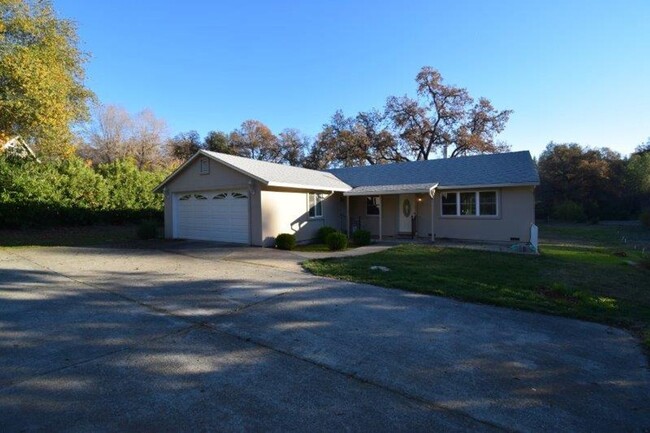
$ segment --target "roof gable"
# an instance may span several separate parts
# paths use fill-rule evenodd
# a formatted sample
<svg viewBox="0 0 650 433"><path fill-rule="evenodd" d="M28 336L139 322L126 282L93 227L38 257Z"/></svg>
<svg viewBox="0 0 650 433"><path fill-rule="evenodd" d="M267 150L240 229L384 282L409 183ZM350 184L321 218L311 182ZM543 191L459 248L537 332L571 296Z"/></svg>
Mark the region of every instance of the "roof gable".
<svg viewBox="0 0 650 433"><path fill-rule="evenodd" d="M307 189L327 191L347 191L352 188L329 172L320 171L285 165L204 150L200 150L176 170L154 189L155 192L160 192L164 186L190 165L192 161L200 155L206 156L226 166L250 177L268 186L275 187L282 187L298 189Z"/></svg>

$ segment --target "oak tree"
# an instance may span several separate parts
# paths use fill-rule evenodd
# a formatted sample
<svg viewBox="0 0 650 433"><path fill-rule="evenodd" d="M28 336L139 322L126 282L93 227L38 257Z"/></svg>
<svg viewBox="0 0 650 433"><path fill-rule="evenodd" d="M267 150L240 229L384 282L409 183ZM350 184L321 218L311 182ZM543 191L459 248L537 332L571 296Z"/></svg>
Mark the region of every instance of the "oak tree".
<svg viewBox="0 0 650 433"><path fill-rule="evenodd" d="M319 134L306 161L307 166L320 169L332 166L342 166L347 167L365 165L370 165L408 160L403 154L404 150L400 141L389 129L384 115L376 111L362 112L355 117L346 117L340 109L332 117L329 123L323 125L323 129Z"/></svg>
<svg viewBox="0 0 650 433"><path fill-rule="evenodd" d="M410 157L417 160L426 160L433 154L440 152L446 158L450 149L452 157L481 153L493 153L507 151L509 147L495 141L495 136L504 130L512 110L496 110L488 99L480 98L476 103L466 89L443 83L443 78L437 70L427 66L422 68L416 77L417 89L417 98L390 96L387 101L385 112L391 119L400 136L408 145Z"/></svg>
<svg viewBox="0 0 650 433"><path fill-rule="evenodd" d="M242 123L240 128L233 131L229 136L229 140L235 154L248 158L274 162L282 162L282 156L277 138L268 127L261 122L256 120L247 120Z"/></svg>

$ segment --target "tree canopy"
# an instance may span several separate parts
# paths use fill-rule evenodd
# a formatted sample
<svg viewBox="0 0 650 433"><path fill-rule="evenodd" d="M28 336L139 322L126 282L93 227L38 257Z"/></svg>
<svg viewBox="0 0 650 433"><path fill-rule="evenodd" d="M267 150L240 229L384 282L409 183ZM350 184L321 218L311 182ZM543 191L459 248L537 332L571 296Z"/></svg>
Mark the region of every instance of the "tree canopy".
<svg viewBox="0 0 650 433"><path fill-rule="evenodd" d="M633 193L634 187L627 181L632 178L629 172L630 164L617 153L608 148L592 149L583 147L575 143L560 144L551 142L540 156L538 163L540 178L540 185L537 190L538 204L537 209L539 216L563 219L624 219L640 211L639 196ZM570 208L572 215L562 214Z"/></svg>
<svg viewBox="0 0 650 433"><path fill-rule="evenodd" d="M342 166L347 167L365 165L371 165L389 162L397 162L407 160L400 146L400 142L388 127L385 116L377 111L361 112L355 117L346 117L340 109L332 117L329 123L323 125L323 129L317 137L306 163L309 167L319 169L331 166Z"/></svg>
<svg viewBox="0 0 650 433"><path fill-rule="evenodd" d="M79 151L81 156L92 161L96 164L114 162L128 157L133 159L140 169L149 169L167 165L168 155L165 148L167 141L167 125L165 121L159 118L150 110L146 109L132 115L122 107L114 105L95 105L91 121L86 124L83 134L84 143L80 146ZM186 157L185 153L179 157Z"/></svg>
<svg viewBox="0 0 650 433"><path fill-rule="evenodd" d="M487 98L480 98L476 103L466 89L444 84L440 72L426 65L416 76L418 98L390 96L387 101L385 110L387 115L391 118L400 138L407 144L411 159L428 160L431 154L439 152L446 158L451 148L451 157L482 153L495 153L507 151L509 147L495 141L495 136L503 130L512 112L511 110L496 110Z"/></svg>
<svg viewBox="0 0 650 433"><path fill-rule="evenodd" d="M87 118L88 112L87 102L93 97L93 93L84 86L84 68L88 55L79 48L75 25L71 21L58 18L49 0L0 0L0 136L20 135L29 142L45 157L68 157L74 153L72 127L78 122Z"/></svg>

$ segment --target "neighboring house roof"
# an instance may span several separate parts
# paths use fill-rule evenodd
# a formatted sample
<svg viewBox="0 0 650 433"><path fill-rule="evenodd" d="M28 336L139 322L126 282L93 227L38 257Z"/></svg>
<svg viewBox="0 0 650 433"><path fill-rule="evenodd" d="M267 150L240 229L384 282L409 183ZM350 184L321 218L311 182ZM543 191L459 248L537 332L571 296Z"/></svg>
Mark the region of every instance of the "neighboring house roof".
<svg viewBox="0 0 650 433"><path fill-rule="evenodd" d="M15 136L0 146L0 150L9 154L15 155L22 158L31 158L38 162L40 162L39 160L28 144L23 140L21 136Z"/></svg>
<svg viewBox="0 0 650 433"><path fill-rule="evenodd" d="M412 186L412 192L423 192L428 185L429 189L437 184L437 189L467 188L474 187L496 187L526 185L539 185L539 177L536 167L528 151L480 155L452 158L347 168L333 169L328 171L354 188L345 195L366 195L372 193L380 194L382 190L396 190L395 186Z"/></svg>
<svg viewBox="0 0 650 433"><path fill-rule="evenodd" d="M154 191L160 192L164 186L200 155L206 156L259 181L268 186L329 191L341 191L348 195L369 195L411 193L430 193L433 188L439 189L495 187L539 185L539 178L537 169L528 151L470 156L463 157L346 168L319 171L262 161L215 152L201 150L165 179Z"/></svg>
<svg viewBox="0 0 650 433"><path fill-rule="evenodd" d="M326 172L279 164L209 151L201 150L164 180L154 191L158 192L196 158L200 155L204 155L250 177L255 179L268 186L327 191L349 191L351 187L330 173Z"/></svg>

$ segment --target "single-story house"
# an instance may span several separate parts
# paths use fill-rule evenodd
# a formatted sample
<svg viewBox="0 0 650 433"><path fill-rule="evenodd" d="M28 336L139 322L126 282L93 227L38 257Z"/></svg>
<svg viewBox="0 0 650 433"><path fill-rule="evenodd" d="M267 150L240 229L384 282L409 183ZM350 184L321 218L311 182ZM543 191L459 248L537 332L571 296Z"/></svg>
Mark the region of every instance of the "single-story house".
<svg viewBox="0 0 650 433"><path fill-rule="evenodd" d="M321 226L330 226L347 233L360 229L368 230L377 239L412 237L433 240L440 238L500 242L530 242L535 212L534 188L540 183L537 169L528 151L409 162L318 171L201 150L166 178L154 191L164 193L165 237L219 241L258 246L271 246L279 233L294 233L299 243L312 240Z"/></svg>

